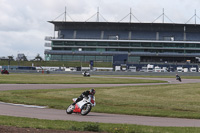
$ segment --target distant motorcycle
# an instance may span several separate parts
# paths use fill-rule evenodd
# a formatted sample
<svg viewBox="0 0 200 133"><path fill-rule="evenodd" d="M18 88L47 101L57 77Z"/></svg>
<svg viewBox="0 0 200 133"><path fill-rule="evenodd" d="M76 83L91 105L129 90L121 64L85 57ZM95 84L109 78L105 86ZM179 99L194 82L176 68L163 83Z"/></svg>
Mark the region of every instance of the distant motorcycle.
<svg viewBox="0 0 200 133"><path fill-rule="evenodd" d="M9 72L8 71L4 69L5 70L1 70L1 74L9 74Z"/></svg>
<svg viewBox="0 0 200 133"><path fill-rule="evenodd" d="M180 76L179 76L175 78L177 79L176 80L180 81L181 83L182 81Z"/></svg>
<svg viewBox="0 0 200 133"><path fill-rule="evenodd" d="M85 77L90 77L90 73L89 72L85 72L81 74Z"/></svg>
<svg viewBox="0 0 200 133"><path fill-rule="evenodd" d="M66 110L66 113L69 114L75 113L79 113L84 116L85 115L86 115L91 111L92 107L94 107L96 105L95 101L95 97L91 95L89 95L88 98L82 98L84 99L80 101L74 105L71 104ZM78 98L73 98L74 103L77 99Z"/></svg>

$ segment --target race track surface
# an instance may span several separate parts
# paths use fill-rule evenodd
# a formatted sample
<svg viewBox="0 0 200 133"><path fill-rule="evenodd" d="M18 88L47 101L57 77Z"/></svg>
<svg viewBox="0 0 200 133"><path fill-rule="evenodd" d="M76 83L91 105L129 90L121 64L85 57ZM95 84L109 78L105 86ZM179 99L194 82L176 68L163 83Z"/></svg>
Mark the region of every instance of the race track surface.
<svg viewBox="0 0 200 133"><path fill-rule="evenodd" d="M49 109L45 108L33 107L28 107L21 105L17 105L4 103L0 103L0 115L23 117L24 117L53 120L63 120L84 121L96 122L109 123L121 123L132 124L143 125L156 126L187 127L200 127L200 120L196 119L188 119L176 118L154 117L141 116L125 115L113 114L99 113L95 113L91 112L86 116L82 116L78 114L72 114L70 115L66 114L65 110ZM75 88L80 88L78 87L87 88L96 87L123 86L132 85L130 86L137 85L156 85L156 83L152 83L154 84L80 84L27 84L0 84L0 91L9 90L13 90L34 89L54 89ZM153 80L164 80L169 82L167 83L158 83L161 84L170 84L191 83L195 83L200 82L200 80L198 79L184 79L183 82L179 82L174 79L167 78L163 79L157 78L151 78ZM117 77L120 78L134 78L132 77ZM151 79L149 78L145 78L146 79ZM144 79L144 78L140 78L140 79Z"/></svg>

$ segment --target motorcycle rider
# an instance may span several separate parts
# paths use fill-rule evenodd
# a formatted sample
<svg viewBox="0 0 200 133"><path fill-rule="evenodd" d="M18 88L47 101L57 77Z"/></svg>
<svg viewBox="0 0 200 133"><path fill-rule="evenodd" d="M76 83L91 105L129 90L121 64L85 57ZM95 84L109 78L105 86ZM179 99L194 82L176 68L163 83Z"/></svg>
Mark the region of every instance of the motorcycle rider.
<svg viewBox="0 0 200 133"><path fill-rule="evenodd" d="M83 76L90 76L90 74L86 71L84 71Z"/></svg>
<svg viewBox="0 0 200 133"><path fill-rule="evenodd" d="M90 89L88 92L88 90L83 92L72 105L74 105L78 102L82 100L84 98L89 96L87 95L93 95L93 97L95 93L95 89L91 88L93 89Z"/></svg>
<svg viewBox="0 0 200 133"><path fill-rule="evenodd" d="M181 77L177 74L176 75L176 80L177 80L181 81Z"/></svg>
<svg viewBox="0 0 200 133"><path fill-rule="evenodd" d="M84 76L86 76L87 72L86 70L84 73Z"/></svg>

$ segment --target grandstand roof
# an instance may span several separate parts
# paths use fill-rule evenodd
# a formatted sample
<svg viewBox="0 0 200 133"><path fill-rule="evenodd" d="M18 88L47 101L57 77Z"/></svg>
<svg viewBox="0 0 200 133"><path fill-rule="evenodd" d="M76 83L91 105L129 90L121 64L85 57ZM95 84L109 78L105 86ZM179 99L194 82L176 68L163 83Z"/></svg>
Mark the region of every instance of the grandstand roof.
<svg viewBox="0 0 200 133"><path fill-rule="evenodd" d="M188 24L170 23L138 23L112 22L82 22L60 21L48 21L53 24L54 24L55 28L55 31L62 30L76 29L77 30L133 30L152 31L183 31L185 30L187 32L200 32L200 24Z"/></svg>

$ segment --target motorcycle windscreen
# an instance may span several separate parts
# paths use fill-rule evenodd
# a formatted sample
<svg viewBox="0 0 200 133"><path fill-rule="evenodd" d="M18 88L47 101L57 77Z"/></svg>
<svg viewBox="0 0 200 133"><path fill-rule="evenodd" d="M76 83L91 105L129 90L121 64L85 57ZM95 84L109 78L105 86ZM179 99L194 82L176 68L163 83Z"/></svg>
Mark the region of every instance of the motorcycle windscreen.
<svg viewBox="0 0 200 133"><path fill-rule="evenodd" d="M78 98L75 98L71 99L75 102L77 99Z"/></svg>

